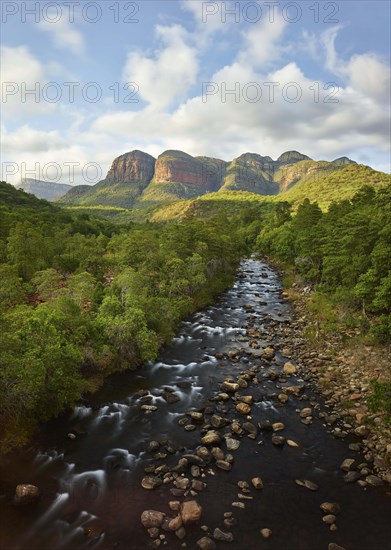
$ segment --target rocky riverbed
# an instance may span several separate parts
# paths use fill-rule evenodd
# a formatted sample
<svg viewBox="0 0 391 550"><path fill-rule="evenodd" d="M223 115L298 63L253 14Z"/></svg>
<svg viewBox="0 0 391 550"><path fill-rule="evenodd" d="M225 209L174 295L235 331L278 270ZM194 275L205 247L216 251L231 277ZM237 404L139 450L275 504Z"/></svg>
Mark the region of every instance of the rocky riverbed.
<svg viewBox="0 0 391 550"><path fill-rule="evenodd" d="M319 392L323 376L335 372L335 353L310 349L302 334L307 320L298 315L283 295L278 274L261 261L249 260L243 262L235 285L214 305L183 323L171 347L163 351L159 361L136 372L113 376L94 400L44 427L34 448L15 455L2 471L0 507L7 521L3 531L3 541L10 550L100 548L104 550L158 548L220 549L327 550L388 549L391 535L389 517L391 511L387 469L371 446L373 436L363 421L361 402L354 398L346 413L335 409L342 386L327 386L324 400ZM15 501L28 495L28 503ZM348 386L349 396L356 390Z"/></svg>

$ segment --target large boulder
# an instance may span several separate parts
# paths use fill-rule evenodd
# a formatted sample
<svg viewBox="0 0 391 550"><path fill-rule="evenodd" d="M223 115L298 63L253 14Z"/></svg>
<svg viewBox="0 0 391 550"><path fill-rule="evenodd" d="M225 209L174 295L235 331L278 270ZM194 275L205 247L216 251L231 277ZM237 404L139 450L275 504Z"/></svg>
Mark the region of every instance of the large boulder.
<svg viewBox="0 0 391 550"><path fill-rule="evenodd" d="M145 510L141 515L141 521L142 525L146 528L160 527L163 523L165 516L165 514L159 511L151 510Z"/></svg>
<svg viewBox="0 0 391 550"><path fill-rule="evenodd" d="M186 524L199 521L202 515L202 507L198 503L198 502L194 500L189 500L191 501L186 501L182 503L181 508L181 515L183 523Z"/></svg>

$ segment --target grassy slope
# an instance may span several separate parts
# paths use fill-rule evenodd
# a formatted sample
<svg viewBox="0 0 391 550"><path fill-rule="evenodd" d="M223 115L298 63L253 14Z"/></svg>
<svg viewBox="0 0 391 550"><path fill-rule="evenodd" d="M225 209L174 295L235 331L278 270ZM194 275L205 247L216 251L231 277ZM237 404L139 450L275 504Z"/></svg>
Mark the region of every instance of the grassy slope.
<svg viewBox="0 0 391 550"><path fill-rule="evenodd" d="M227 191L223 190L205 195L195 200L178 201L169 205L165 205L155 209L150 215L151 221L161 221L183 217L192 211L199 213L203 212L207 213L211 209L216 208L219 203L224 202L226 206L232 204L241 205L280 201L287 201L297 205L307 198L317 202L323 210L327 210L331 202L346 199L351 199L362 185L369 185L377 188L388 184L391 180L391 176L382 172L378 172L364 165L349 165L336 170L321 161L316 164L324 165L324 176L321 178L318 171L315 180L309 171L299 182L286 191L274 196L261 196L247 191ZM313 163L313 161L303 161L297 164L308 163Z"/></svg>
<svg viewBox="0 0 391 550"><path fill-rule="evenodd" d="M274 173L274 181L279 183L280 187L280 192L284 192L294 186L300 184L310 181L319 181L325 177L341 169L342 167L331 162L323 161L304 160L297 163L283 166Z"/></svg>
<svg viewBox="0 0 391 550"><path fill-rule="evenodd" d="M391 180L391 176L382 172L378 172L367 166L363 165L349 165L323 178L310 179L302 180L293 187L278 196L278 200L285 200L295 203L300 203L306 198L317 202L322 209L326 210L331 202L345 199L349 199L364 185L369 185L377 188L388 184Z"/></svg>

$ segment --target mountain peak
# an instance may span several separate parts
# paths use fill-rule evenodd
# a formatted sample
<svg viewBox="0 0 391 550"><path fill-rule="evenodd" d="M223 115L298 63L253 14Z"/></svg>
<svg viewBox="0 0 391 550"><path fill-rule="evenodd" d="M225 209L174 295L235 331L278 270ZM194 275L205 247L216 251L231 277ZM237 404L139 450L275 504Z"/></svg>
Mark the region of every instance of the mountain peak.
<svg viewBox="0 0 391 550"><path fill-rule="evenodd" d="M344 166L352 164L357 164L356 162L352 160L345 156L342 156L332 161L334 165L335 164L340 166Z"/></svg>
<svg viewBox="0 0 391 550"><path fill-rule="evenodd" d="M292 163L299 162L303 160L312 160L311 158L297 151L291 150L293 151L288 151L281 154L279 158L278 157L277 162L282 163Z"/></svg>
<svg viewBox="0 0 391 550"><path fill-rule="evenodd" d="M148 184L151 180L153 176L155 163L156 159L147 153L137 150L133 150L133 151L125 153L115 158L105 178L106 182L137 183L143 183Z"/></svg>

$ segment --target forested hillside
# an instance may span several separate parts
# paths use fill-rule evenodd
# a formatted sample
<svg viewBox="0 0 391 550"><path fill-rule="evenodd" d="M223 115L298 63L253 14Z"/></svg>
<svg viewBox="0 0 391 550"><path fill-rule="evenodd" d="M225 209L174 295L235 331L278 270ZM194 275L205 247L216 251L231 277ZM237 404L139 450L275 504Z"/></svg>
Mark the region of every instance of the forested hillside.
<svg viewBox="0 0 391 550"><path fill-rule="evenodd" d="M1 182L0 287L1 328L0 345L1 381L0 386L1 424L3 447L23 443L33 424L57 414L80 398L83 392L94 389L106 375L117 370L134 368L142 362L154 359L159 346L171 338L180 319L205 304L230 283L241 256L245 251L240 241L234 237L234 228L226 218L217 216L212 222L190 221L181 224L114 226L83 214L71 214Z"/></svg>
<svg viewBox="0 0 391 550"><path fill-rule="evenodd" d="M269 255L295 267L296 271L307 281L314 285L319 291L330 296L336 306L343 308L345 312L361 311L361 322L369 328L371 314L380 317L373 320L372 331L381 340L385 342L389 340L391 333L391 255L390 251L391 235L391 186L376 191L369 186L361 189L352 199L332 203L327 212L322 212L317 203L305 198L293 217L289 203L281 203L269 217L257 238L256 247L260 252Z"/></svg>

